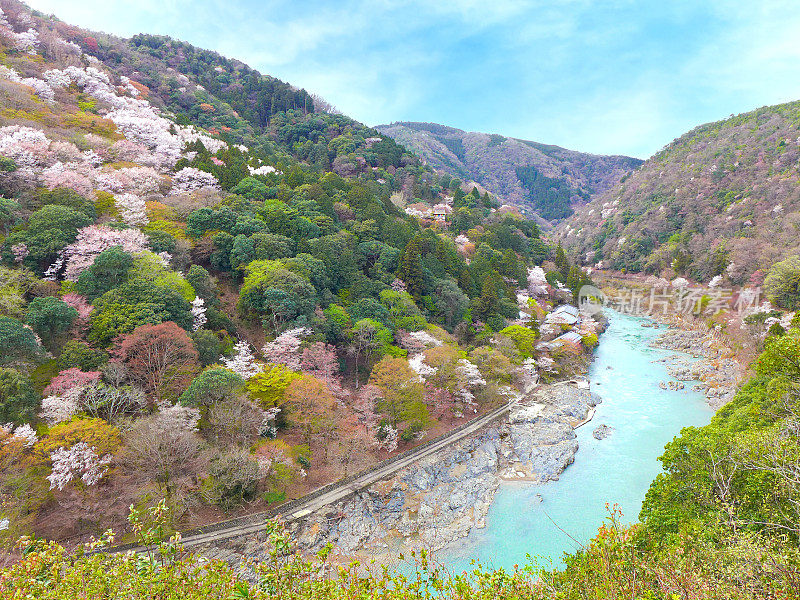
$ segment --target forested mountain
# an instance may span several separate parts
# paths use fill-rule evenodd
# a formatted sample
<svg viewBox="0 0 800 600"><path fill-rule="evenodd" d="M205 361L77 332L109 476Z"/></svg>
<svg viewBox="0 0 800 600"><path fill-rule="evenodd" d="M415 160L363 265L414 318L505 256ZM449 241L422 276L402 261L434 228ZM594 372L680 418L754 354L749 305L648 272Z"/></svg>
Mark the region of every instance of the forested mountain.
<svg viewBox="0 0 800 600"><path fill-rule="evenodd" d="M573 249L588 264L600 263L606 267L637 272L678 274L705 281L720 274L736 285L744 283L754 274L758 283L773 263L799 251L800 205L800 101L763 108L697 127L669 144L618 185L596 198L560 226L559 235L565 246Z"/></svg>
<svg viewBox="0 0 800 600"><path fill-rule="evenodd" d="M137 35L130 40L89 32L32 12L15 0L0 0L0 462L0 545L27 533L60 538L121 526L130 505L170 497L169 517L174 527L220 518L226 511L263 508L370 464L416 442L429 431L443 431L515 393L538 332L521 324L517 290L527 286L527 270L551 255L535 223L501 210L489 195L465 194L450 176L436 174L390 138L347 117L329 113L307 93L212 52L161 36ZM406 214L397 205L422 201L454 204L452 227ZM561 261L562 277L574 282L580 272Z"/></svg>
<svg viewBox="0 0 800 600"><path fill-rule="evenodd" d="M604 192L618 183L620 179L641 163L638 159L621 156L601 156L577 152L554 146L492 134L469 132L433 123L397 122L387 125L377 125L377 129L420 156L432 167L443 170L453 176L476 181L495 194L504 202L514 204L549 221L561 220L572 214L574 208L589 201L594 195Z"/></svg>

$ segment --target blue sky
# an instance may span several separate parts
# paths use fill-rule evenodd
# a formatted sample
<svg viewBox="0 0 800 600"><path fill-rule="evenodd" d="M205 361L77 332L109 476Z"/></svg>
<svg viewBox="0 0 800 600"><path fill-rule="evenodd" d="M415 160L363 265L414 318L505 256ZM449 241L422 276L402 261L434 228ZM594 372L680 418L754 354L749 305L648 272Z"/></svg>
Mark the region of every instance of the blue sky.
<svg viewBox="0 0 800 600"><path fill-rule="evenodd" d="M74 24L125 36L140 32L165 34L220 52L322 96L346 114L370 125L402 120L438 122L468 130L496 133L592 152L646 157L695 125L762 106L800 98L800 3L795 0L529 0L343 0L339 2L256 0L29 0L30 6Z"/></svg>

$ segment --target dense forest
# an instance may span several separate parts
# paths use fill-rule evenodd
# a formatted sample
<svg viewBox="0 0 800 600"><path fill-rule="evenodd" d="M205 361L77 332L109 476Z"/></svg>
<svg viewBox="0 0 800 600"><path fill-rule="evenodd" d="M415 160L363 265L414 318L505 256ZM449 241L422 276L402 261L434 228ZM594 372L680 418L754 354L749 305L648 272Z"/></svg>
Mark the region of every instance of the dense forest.
<svg viewBox="0 0 800 600"><path fill-rule="evenodd" d="M171 527L189 526L236 511L262 509L376 462L421 440L428 432L442 432L516 394L537 333L537 319L521 326L518 290L528 288L528 268L544 263L552 254L533 221L499 210L495 199L430 170L392 140L344 116L327 112L309 94L213 53L163 37L140 35L128 40L88 32L28 12L21 4L4 0L0 32L0 162L0 346L0 421L4 424L0 484L7 527L0 534L9 544L24 533L62 539L99 533L108 526L124 527L129 505L146 506L167 496ZM445 224L411 216L399 207L415 202L450 203L454 212ZM567 281L571 265L562 261L552 276Z"/></svg>

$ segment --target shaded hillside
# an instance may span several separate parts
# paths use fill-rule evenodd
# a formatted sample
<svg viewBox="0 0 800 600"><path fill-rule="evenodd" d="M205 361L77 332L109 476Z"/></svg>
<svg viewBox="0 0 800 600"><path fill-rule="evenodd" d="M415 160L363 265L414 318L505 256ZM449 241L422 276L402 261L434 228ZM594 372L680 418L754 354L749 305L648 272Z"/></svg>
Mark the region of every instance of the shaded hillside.
<svg viewBox="0 0 800 600"><path fill-rule="evenodd" d="M764 270L787 255L800 251L800 186L798 164L800 153L800 101L764 108L698 127L677 139L651 158L625 181L594 200L561 226L560 237L565 245L580 253L583 260L590 263L601 261L605 267L654 273L683 274L702 281L721 274L737 285L758 270Z"/></svg>
<svg viewBox="0 0 800 600"><path fill-rule="evenodd" d="M435 168L444 170L452 175L478 182L505 201L536 212L547 220L560 220L572 214L573 206L585 203L595 194L604 192L617 183L627 173L642 162L637 159L620 156L601 156L577 152L554 146L491 134L468 132L438 124L413 122L397 122L389 125L379 125L375 128L413 151Z"/></svg>

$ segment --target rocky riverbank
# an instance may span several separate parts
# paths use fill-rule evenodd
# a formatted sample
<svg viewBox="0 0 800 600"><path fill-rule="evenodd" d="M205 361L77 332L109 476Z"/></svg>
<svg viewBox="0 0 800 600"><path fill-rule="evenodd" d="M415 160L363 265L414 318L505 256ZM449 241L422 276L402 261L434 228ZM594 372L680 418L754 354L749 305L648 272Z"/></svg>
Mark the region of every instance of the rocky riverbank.
<svg viewBox="0 0 800 600"><path fill-rule="evenodd" d="M485 527L484 520L501 480L505 479L524 480L539 483L556 480L573 459L579 447L572 427L586 417L592 407L599 403L600 397L575 383L563 382L537 388L519 405L511 411L507 420L496 424L440 453L426 458L387 479L355 493L338 503L289 523L288 527L303 552L313 553L332 541L340 561L353 557L386 559L418 549L438 550L467 535L472 529ZM238 564L243 558L257 558L265 551L260 535L247 539L227 540L202 549L203 554Z"/></svg>
<svg viewBox="0 0 800 600"><path fill-rule="evenodd" d="M538 483L556 480L564 469L573 462L578 446L573 428L601 399L571 382L539 387L523 404L512 410L507 421L492 427L438 455L430 457L390 478L294 526L297 538L304 547L313 551L334 540L341 554L395 554L422 548L436 550L466 536L473 527L481 528L501 479L525 480Z"/></svg>
<svg viewBox="0 0 800 600"><path fill-rule="evenodd" d="M672 324L668 330L663 333L653 342L653 346L682 353L661 359L668 371L675 381L664 382L665 389L683 389L683 382L700 382L694 385L694 390L703 391L710 406L716 409L726 404L734 397L739 385L745 376L745 369L734 357L734 352L719 340L710 332L703 332L681 328L680 324Z"/></svg>

